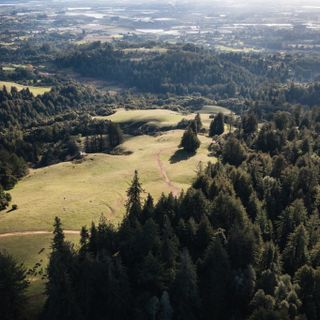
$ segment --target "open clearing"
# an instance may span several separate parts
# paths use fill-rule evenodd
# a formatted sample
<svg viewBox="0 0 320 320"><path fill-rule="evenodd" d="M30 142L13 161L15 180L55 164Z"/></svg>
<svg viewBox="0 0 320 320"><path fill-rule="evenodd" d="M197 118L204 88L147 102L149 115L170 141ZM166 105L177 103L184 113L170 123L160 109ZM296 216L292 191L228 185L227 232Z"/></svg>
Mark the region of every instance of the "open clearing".
<svg viewBox="0 0 320 320"><path fill-rule="evenodd" d="M217 160L209 155L208 147L212 140L204 135L198 135L202 143L196 154L190 157L178 148L184 130L171 130L156 136L143 135L130 138L118 147L121 155L99 154L88 154L82 162L78 163L67 162L35 170L31 170L29 175L21 180L11 192L12 198L12 204L17 204L18 209L14 211L0 211L0 250L6 250L20 261L24 261L27 268L31 268L39 261L44 269L47 264L50 245L52 237L51 233L54 216L59 216L66 231L66 239L77 244L79 237L79 230L84 225L90 226L92 221L98 222L102 214L115 225L120 222L124 213L124 205L126 201L126 192L133 176L134 170L138 170L145 192L144 197L149 191L156 200L160 197L162 193L178 195L182 189L187 189L192 182L200 165ZM159 127L175 127L183 118L193 119L195 114L184 115L168 110L135 110L127 111L121 109L109 117L100 117L121 123L153 125ZM40 274L30 277L31 284L28 293L31 319L38 313L44 302L44 282ZM209 108L202 110L201 118L205 127L209 127L211 113L216 113L217 109ZM4 84L9 88L8 83L0 82L0 86Z"/></svg>
<svg viewBox="0 0 320 320"><path fill-rule="evenodd" d="M187 115L185 116L180 113L174 111L163 109L156 109L136 110L132 110L118 109L116 113L106 117L97 117L97 119L107 119L121 124L126 123L137 123L146 124L150 126L160 127L173 127L184 118L190 118L192 115Z"/></svg>
<svg viewBox="0 0 320 320"><path fill-rule="evenodd" d="M4 86L10 91L12 87L16 87L18 91L29 88L29 89L35 96L44 94L45 93L51 91L51 88L49 87L42 87L26 86L18 84L14 82L0 81L0 89L2 90Z"/></svg>
<svg viewBox="0 0 320 320"><path fill-rule="evenodd" d="M156 137L146 136L137 136L126 141L120 148L124 151L131 151L131 155L89 154L82 163L77 164L69 162L59 164L31 171L29 175L20 181L11 192L13 203L18 205L18 210L10 212L1 212L0 217L0 233L28 231L39 231L50 230L55 216L60 216L66 229L79 230L82 225L89 225L92 220L97 221L102 214L115 223L120 222L124 212L125 195L135 169L139 172L144 189L156 198L160 196L162 192L167 193L188 188L195 176L195 172L200 162L205 163L216 160L208 155L208 147L211 141L208 137L199 136L202 144L196 155L189 158L182 153L177 152L183 130L173 130Z"/></svg>
<svg viewBox="0 0 320 320"><path fill-rule="evenodd" d="M10 191L14 203L18 205L18 210L10 212L1 211L0 217L0 250L6 250L20 261L24 261L27 268L31 268L39 261L44 269L47 263L52 236L48 231L52 230L53 218L58 215L62 220L63 226L66 230L66 239L73 242L77 243L79 238L78 230L84 225L90 226L92 221L98 222L101 214L114 223L120 222L124 213L124 206L126 199L126 191L130 183L135 169L137 169L144 189L158 199L162 193L172 193L176 195L183 189L187 189L191 183L201 162L205 165L209 161L214 162L215 158L209 157L208 147L211 142L210 138L203 136L199 136L202 144L196 155L190 157L178 148L183 130L172 130L156 137L148 136L139 136L131 138L121 145L121 150L133 152L129 155L90 154L80 163L67 162L31 171L29 175L20 181L14 189ZM30 278L31 285L28 291L30 319L39 312L44 302L44 282L39 274Z"/></svg>
<svg viewBox="0 0 320 320"><path fill-rule="evenodd" d="M98 119L105 119L122 124L137 124L152 126L159 128L166 128L175 127L181 120L185 119L189 120L194 119L196 113L183 114L171 110L161 109L132 110L119 109L118 108L117 112L109 116L103 117L95 117ZM211 105L213 106L204 106L204 107L198 111L201 115L202 122L204 127L208 129L211 121L210 116L211 114L215 114L219 112L226 114L230 114L230 110L223 107Z"/></svg>

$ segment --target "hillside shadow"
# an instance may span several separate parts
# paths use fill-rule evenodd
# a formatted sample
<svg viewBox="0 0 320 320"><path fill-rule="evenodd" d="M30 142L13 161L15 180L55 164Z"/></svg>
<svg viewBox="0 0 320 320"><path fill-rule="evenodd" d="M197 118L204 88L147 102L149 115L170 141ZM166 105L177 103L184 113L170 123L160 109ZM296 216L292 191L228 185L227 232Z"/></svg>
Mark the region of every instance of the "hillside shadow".
<svg viewBox="0 0 320 320"><path fill-rule="evenodd" d="M193 156L195 155L195 151L194 153L189 153L182 149L179 149L171 156L169 160L171 164L178 163L178 162L187 160Z"/></svg>

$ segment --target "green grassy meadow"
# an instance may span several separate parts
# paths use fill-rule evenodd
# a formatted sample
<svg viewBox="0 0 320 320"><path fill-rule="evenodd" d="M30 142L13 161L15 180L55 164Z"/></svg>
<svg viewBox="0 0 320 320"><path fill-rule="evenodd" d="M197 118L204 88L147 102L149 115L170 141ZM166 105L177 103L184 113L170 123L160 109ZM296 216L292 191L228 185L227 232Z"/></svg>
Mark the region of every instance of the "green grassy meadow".
<svg viewBox="0 0 320 320"><path fill-rule="evenodd" d="M89 154L82 163L67 162L31 171L29 175L20 181L11 192L13 203L18 205L18 210L10 212L1 212L0 217L0 233L43 230L51 230L51 226L55 216L60 216L66 229L79 230L81 226L90 224L92 220L97 221L102 214L115 223L120 222L123 215L127 189L131 180L134 170L138 170L145 190L157 198L163 193L175 192L175 188L180 189L187 189L195 175L195 170L200 162L214 161L214 158L208 156L208 147L211 141L208 137L200 136L202 144L196 155L186 159L170 159L176 152L183 132L182 130L172 130L156 137L148 136L139 136L128 139L121 147L123 150L133 152L128 155ZM159 158L166 172L168 178L172 181L173 187L166 182L160 169L158 158ZM178 153L178 157L182 155Z"/></svg>
<svg viewBox="0 0 320 320"><path fill-rule="evenodd" d="M160 127L172 127L185 118L190 118L190 115L185 116L180 113L174 111L163 109L157 109L135 110L130 110L120 109L115 113L106 117L97 117L97 119L105 119L122 124L127 123L133 123L131 124L137 123L146 124L150 126Z"/></svg>
<svg viewBox="0 0 320 320"><path fill-rule="evenodd" d="M122 124L145 124L149 126L153 126L159 128L166 128L175 127L181 120L185 119L190 120L195 117L196 113L183 114L174 111L163 109L132 110L118 109L117 112L109 116L103 117L95 117L98 119L105 119ZM199 110L204 127L208 130L211 120L210 115L215 114L221 112L225 114L230 114L230 110L226 108L214 105L210 106L208 105Z"/></svg>

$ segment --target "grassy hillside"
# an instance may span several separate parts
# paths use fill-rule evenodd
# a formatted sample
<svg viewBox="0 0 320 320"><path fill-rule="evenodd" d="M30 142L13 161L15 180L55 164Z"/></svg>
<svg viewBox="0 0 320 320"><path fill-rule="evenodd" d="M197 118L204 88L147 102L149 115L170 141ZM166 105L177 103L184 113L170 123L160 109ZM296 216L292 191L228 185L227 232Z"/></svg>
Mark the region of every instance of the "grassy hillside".
<svg viewBox="0 0 320 320"><path fill-rule="evenodd" d="M54 217L58 215L62 218L65 228L79 230L82 225L90 224L92 220L97 221L102 213L113 222L119 222L123 214L125 199L125 194L135 169L139 171L144 188L154 196L159 197L162 193L177 192L188 187L195 175L196 169L200 161L204 163L215 160L208 156L208 147L211 140L204 136L200 136L202 144L196 155L190 158L181 152L177 152L183 130L173 130L156 137L146 136L140 136L129 139L121 147L122 151L131 151L131 155L118 155L96 154L88 155L82 163L62 163L48 167L34 170L15 187L11 192L13 203L18 205L18 210L11 212L4 212L0 214L0 233L33 230L50 230Z"/></svg>
<svg viewBox="0 0 320 320"><path fill-rule="evenodd" d="M181 120L186 119L190 120L194 118L196 114L192 113L184 115L178 112L162 109L131 110L118 109L118 111L110 116L102 117L95 117L98 119L107 119L117 123L126 124L138 124L142 125L145 124L149 126L154 126L159 128L168 127L173 127L177 125ZM211 121L210 116L211 114L215 114L219 112L223 112L225 114L229 114L231 111L223 107L217 106L211 105L213 106L205 106L199 111L204 127L208 129Z"/></svg>
<svg viewBox="0 0 320 320"><path fill-rule="evenodd" d="M185 116L180 113L174 111L162 109L133 110L118 109L118 111L111 116L103 117L96 117L99 119L107 119L121 124L125 123L136 124L134 123L146 124L150 126L160 127L173 127L184 118L188 118L188 119L192 117L192 115Z"/></svg>
<svg viewBox="0 0 320 320"><path fill-rule="evenodd" d="M44 94L45 93L50 91L52 89L49 87L43 87L27 86L21 85L14 82L0 81L0 88L1 90L4 86L10 91L12 87L16 87L18 91L20 91L24 89L29 88L29 89L35 96Z"/></svg>

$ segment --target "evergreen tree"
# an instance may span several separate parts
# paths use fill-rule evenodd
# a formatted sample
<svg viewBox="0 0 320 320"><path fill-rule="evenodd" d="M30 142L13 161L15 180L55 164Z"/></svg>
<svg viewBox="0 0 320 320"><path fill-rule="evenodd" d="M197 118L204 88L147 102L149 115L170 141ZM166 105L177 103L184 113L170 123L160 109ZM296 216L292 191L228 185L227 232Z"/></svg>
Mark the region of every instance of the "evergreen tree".
<svg viewBox="0 0 320 320"><path fill-rule="evenodd" d="M222 112L218 113L216 117L215 117L213 121L211 121L209 132L209 136L212 137L216 135L220 135L224 133L224 116Z"/></svg>
<svg viewBox="0 0 320 320"><path fill-rule="evenodd" d="M197 130L196 131L197 133L201 131L203 125L202 124L201 117L199 113L197 113L195 117L195 118L194 122L195 120Z"/></svg>
<svg viewBox="0 0 320 320"><path fill-rule="evenodd" d="M184 133L182 138L181 140L180 147L182 147L186 152L190 153L194 153L199 148L201 143L197 136L197 134L189 127Z"/></svg>
<svg viewBox="0 0 320 320"><path fill-rule="evenodd" d="M111 148L113 148L117 146L123 142L123 133L119 125L119 124L111 122L110 121L109 128L109 144Z"/></svg>
<svg viewBox="0 0 320 320"><path fill-rule="evenodd" d="M46 287L47 299L45 304L43 318L51 320L71 320L75 318L82 319L82 317L79 304L77 303L70 274L70 269L72 268L73 262L72 252L70 247L64 240L64 235L60 219L56 217L54 222L53 241L51 246L52 250L47 270L48 281Z"/></svg>
<svg viewBox="0 0 320 320"><path fill-rule="evenodd" d="M182 254L180 263L173 286L172 293L172 297L174 308L174 319L180 320L189 320L198 319L200 316L200 299L198 291L197 280L197 274L196 269L187 250L184 250Z"/></svg>
<svg viewBox="0 0 320 320"><path fill-rule="evenodd" d="M249 135L257 131L258 126L258 122L254 114L253 113L249 113L242 118L242 128L245 135Z"/></svg>
<svg viewBox="0 0 320 320"><path fill-rule="evenodd" d="M311 266L303 265L297 272L295 276L296 281L300 288L300 295L302 302L302 311L306 316L308 320L314 320L319 319L320 315L320 272L319 268L315 270Z"/></svg>
<svg viewBox="0 0 320 320"><path fill-rule="evenodd" d="M137 218L140 216L142 208L141 201L141 194L143 191L138 175L138 171L137 170L134 172L134 176L130 186L128 190L127 191L127 196L126 209L127 215L130 219Z"/></svg>
<svg viewBox="0 0 320 320"><path fill-rule="evenodd" d="M26 290L29 284L27 280L26 281L27 274L26 270L23 265L19 265L11 256L4 252L0 252L0 316L2 320L19 320L25 319L25 309L27 301L26 294Z"/></svg>
<svg viewBox="0 0 320 320"><path fill-rule="evenodd" d="M220 239L216 236L212 241L206 251L203 262L200 263L200 291L203 304L202 308L204 315L204 319L229 319L233 308L230 308L230 297L231 293L230 288L232 276L230 263L228 255Z"/></svg>
<svg viewBox="0 0 320 320"><path fill-rule="evenodd" d="M81 254L85 254L86 253L88 249L89 235L87 228L83 226L81 229L80 236L80 252Z"/></svg>
<svg viewBox="0 0 320 320"><path fill-rule="evenodd" d="M239 166L246 158L247 157L246 152L244 148L236 138L232 138L228 139L223 148L222 154L222 158L225 163L228 163L235 166Z"/></svg>
<svg viewBox="0 0 320 320"><path fill-rule="evenodd" d="M299 225L294 232L289 235L288 242L283 252L283 257L284 267L285 271L292 275L301 267L305 264L309 262L309 253L308 248L309 236L304 226L303 225Z"/></svg>
<svg viewBox="0 0 320 320"><path fill-rule="evenodd" d="M164 291L161 296L160 302L159 319L160 320L171 320L173 315L173 309L170 302L170 298L168 292L166 291Z"/></svg>

